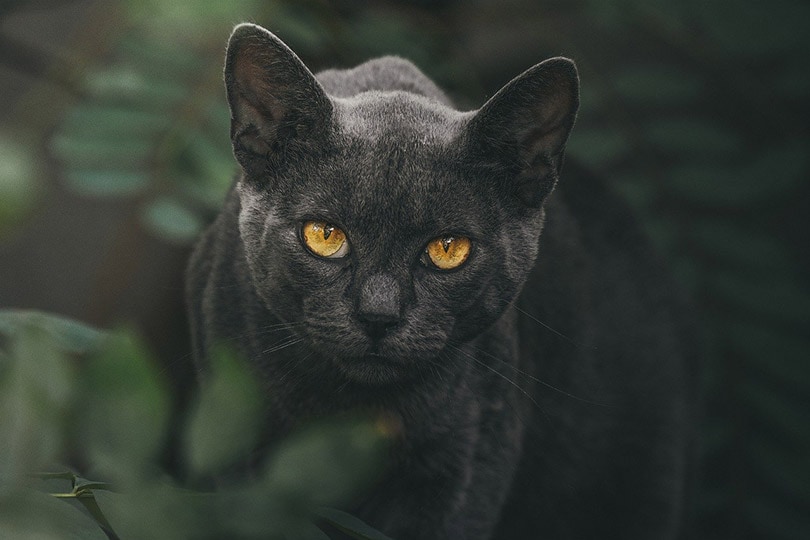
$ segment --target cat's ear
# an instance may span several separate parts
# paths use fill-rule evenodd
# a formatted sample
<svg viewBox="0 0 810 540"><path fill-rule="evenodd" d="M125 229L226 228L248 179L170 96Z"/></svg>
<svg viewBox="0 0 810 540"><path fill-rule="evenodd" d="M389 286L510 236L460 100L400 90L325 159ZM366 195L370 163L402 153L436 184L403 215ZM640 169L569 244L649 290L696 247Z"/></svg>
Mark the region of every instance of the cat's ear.
<svg viewBox="0 0 810 540"><path fill-rule="evenodd" d="M471 119L466 131L470 148L476 159L482 159L494 165L511 177L510 190L529 206L536 207L541 205L556 183L563 160L565 145L574 122L579 103L579 81L575 64L569 59L556 57L536 65L511 81L486 103Z"/></svg>
<svg viewBox="0 0 810 540"><path fill-rule="evenodd" d="M277 37L263 28L252 24L241 24L236 26L230 38L226 55L225 74L226 91L231 114L231 137L235 156L246 171L256 170L277 159L296 145L315 143L330 125L332 105L324 90L301 60Z"/></svg>

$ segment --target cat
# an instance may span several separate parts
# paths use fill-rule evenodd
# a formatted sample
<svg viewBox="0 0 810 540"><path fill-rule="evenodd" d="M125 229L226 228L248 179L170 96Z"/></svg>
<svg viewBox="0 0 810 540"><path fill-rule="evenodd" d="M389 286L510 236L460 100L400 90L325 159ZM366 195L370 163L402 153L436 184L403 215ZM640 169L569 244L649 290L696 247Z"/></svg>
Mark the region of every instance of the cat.
<svg viewBox="0 0 810 540"><path fill-rule="evenodd" d="M535 65L508 83L477 111L459 112L442 90L409 61L394 56L375 59L348 70L327 70L315 76L281 40L260 26L242 23L232 32L226 54L225 79L234 155L241 169L218 217L197 243L187 271L188 306L196 363L204 375L210 349L227 340L250 362L267 396L269 438L276 441L308 419L356 409L384 411L401 426L385 478L351 512L395 539L678 538L685 534L694 441L696 349L684 302L622 203L596 180L570 162L565 168L575 179L558 183L565 148L579 105L579 77L573 61L556 57Z"/></svg>

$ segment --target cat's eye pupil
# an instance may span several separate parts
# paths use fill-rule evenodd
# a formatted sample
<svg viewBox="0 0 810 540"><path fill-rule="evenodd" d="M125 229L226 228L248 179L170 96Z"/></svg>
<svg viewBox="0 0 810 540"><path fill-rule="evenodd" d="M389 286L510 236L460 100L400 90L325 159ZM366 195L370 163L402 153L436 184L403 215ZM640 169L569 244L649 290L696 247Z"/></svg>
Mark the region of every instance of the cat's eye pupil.
<svg viewBox="0 0 810 540"><path fill-rule="evenodd" d="M454 239L452 236L445 236L441 241L444 252L447 253L449 248L452 243Z"/></svg>
<svg viewBox="0 0 810 540"><path fill-rule="evenodd" d="M326 224L323 229L323 232L324 240L328 240L334 229L333 225Z"/></svg>

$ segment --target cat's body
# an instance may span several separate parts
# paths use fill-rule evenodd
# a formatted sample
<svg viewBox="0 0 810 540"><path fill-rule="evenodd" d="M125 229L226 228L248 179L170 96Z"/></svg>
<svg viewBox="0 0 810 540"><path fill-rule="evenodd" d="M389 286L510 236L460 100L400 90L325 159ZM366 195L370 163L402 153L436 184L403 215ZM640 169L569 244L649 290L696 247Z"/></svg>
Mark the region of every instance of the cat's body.
<svg viewBox="0 0 810 540"><path fill-rule="evenodd" d="M576 74L571 63L558 58L539 65L512 82L477 113L458 113L435 85L408 62L391 58L375 60L352 70L322 72L316 81L284 44L258 27L242 24L232 36L226 69L235 153L244 171L218 218L199 243L189 267L189 306L196 357L204 373L207 353L219 341L229 341L252 363L265 387L270 415L266 432L277 439L305 420L353 409L384 413L401 427L386 477L353 513L397 539L677 538L682 532L692 430L692 373L688 330L682 326L678 296L620 203L586 175L565 181L551 194L577 103ZM347 254L320 256L313 252L305 231L312 222L333 224L347 237ZM466 239L472 246L457 267L443 271L425 256L425 243Z"/></svg>

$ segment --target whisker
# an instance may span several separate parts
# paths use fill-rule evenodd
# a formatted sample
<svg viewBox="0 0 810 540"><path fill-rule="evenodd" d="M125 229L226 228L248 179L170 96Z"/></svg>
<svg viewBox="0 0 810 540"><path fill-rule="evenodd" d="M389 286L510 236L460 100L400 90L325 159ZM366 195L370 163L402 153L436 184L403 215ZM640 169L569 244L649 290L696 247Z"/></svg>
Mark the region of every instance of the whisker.
<svg viewBox="0 0 810 540"><path fill-rule="evenodd" d="M612 404L593 401L576 395L550 384L543 380L532 375L504 360L499 358L484 350L471 344L467 345L490 358L497 361L513 370L520 375L529 379L561 394L581 402L597 406L606 407L614 407Z"/></svg>
<svg viewBox="0 0 810 540"><path fill-rule="evenodd" d="M261 330L253 335L260 336L267 336L275 333L282 332L288 332L292 335L294 335L294 328L284 327L278 327L280 328L275 328L267 330Z"/></svg>
<svg viewBox="0 0 810 540"><path fill-rule="evenodd" d="M298 322L273 324L257 328L256 330L248 330L222 338L219 338L219 341L226 342L233 342L249 336L267 335L278 331L287 330L292 330L300 326L307 325L303 320Z"/></svg>
<svg viewBox="0 0 810 540"><path fill-rule="evenodd" d="M262 331L281 328L285 329L288 328L292 328L304 325L307 323L304 321L295 321L293 322L285 322L272 324L258 327L258 330Z"/></svg>
<svg viewBox="0 0 810 540"><path fill-rule="evenodd" d="M550 423L551 420L545 411L529 392L524 389L514 381L502 373L471 355L462 349L448 342L448 345L468 358L477 364L485 368L513 386L528 398L543 414Z"/></svg>
<svg viewBox="0 0 810 540"><path fill-rule="evenodd" d="M512 305L516 311L524 315L541 326L564 340L574 346L582 350L589 349L595 350L598 348L594 346L587 346L580 343L571 338L542 321L535 316L519 307L517 304L512 301L504 301L505 304L512 304Z"/></svg>
<svg viewBox="0 0 810 540"><path fill-rule="evenodd" d="M278 382L282 382L301 364L311 357L315 353L311 351L301 358L299 359L291 359L285 363L287 368L282 374L278 376Z"/></svg>
<svg viewBox="0 0 810 540"><path fill-rule="evenodd" d="M262 350L262 354L270 354L304 341L302 338L292 337L281 343L271 347L263 351Z"/></svg>
<svg viewBox="0 0 810 540"><path fill-rule="evenodd" d="M515 304L516 311L523 314L533 321L539 324L544 328L548 330L566 341L571 344L580 349L596 349L596 347L588 347L581 344L572 339L561 332L555 329L521 308Z"/></svg>

